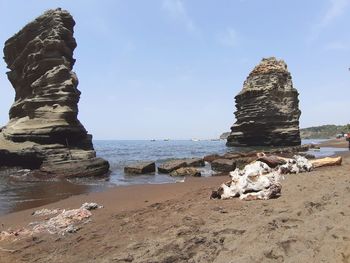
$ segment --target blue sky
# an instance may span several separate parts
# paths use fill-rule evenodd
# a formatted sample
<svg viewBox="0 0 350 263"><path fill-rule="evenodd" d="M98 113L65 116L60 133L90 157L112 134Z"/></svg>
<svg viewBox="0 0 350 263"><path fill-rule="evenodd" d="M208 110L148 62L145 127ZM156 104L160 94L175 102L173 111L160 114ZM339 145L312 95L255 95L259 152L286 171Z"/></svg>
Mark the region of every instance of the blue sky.
<svg viewBox="0 0 350 263"><path fill-rule="evenodd" d="M76 64L74 69L78 76L81 94L79 119L95 139L214 138L227 131L234 121L234 96L241 90L244 80L256 64L264 57L275 56L285 60L293 77L294 86L300 92L301 127L325 124L344 124L349 122L350 52L350 36L349 32L350 16L350 0L216 0L99 0L50 1L44 0L0 0L1 17L0 44L4 42L26 24L47 9L61 7L70 11L76 21L75 34L78 46L75 52ZM6 77L6 64L0 60L0 125L5 125L8 119L8 111L13 101L14 91Z"/></svg>

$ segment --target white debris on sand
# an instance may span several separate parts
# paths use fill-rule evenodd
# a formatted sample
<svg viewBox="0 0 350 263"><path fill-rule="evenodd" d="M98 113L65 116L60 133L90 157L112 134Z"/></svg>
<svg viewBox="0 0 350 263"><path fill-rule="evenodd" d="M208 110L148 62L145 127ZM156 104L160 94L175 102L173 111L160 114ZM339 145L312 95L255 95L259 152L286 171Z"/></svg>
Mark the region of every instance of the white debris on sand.
<svg viewBox="0 0 350 263"><path fill-rule="evenodd" d="M48 216L57 214L57 215L42 221L37 221L29 223L28 228L23 228L16 230L9 230L0 232L0 241L4 240L13 239L14 240L40 233L58 234L75 233L80 229L80 225L88 221L87 219L91 217L92 213L88 210L98 209L104 207L95 203L84 203L80 208L76 209L67 210L57 209L43 209L35 211L32 215L35 216Z"/></svg>
<svg viewBox="0 0 350 263"><path fill-rule="evenodd" d="M83 208L87 210L91 210L103 208L103 206L99 205L96 203L86 203L82 204L81 208Z"/></svg>
<svg viewBox="0 0 350 263"><path fill-rule="evenodd" d="M266 200L279 195L281 190L280 178L280 174L278 171L274 171L266 164L259 161L254 162L254 163L246 165L243 170L237 169L230 173L232 181L221 185L222 190L221 199L228 199L234 197L238 197L242 200L249 200L262 199Z"/></svg>
<svg viewBox="0 0 350 263"><path fill-rule="evenodd" d="M48 209L44 208L44 209L37 210L32 213L33 216L46 216L56 214L60 212L60 209Z"/></svg>
<svg viewBox="0 0 350 263"><path fill-rule="evenodd" d="M79 223L80 222L84 219L88 218L92 215L90 211L84 208L78 208L80 209L64 210L59 214L57 216L53 217L46 221L38 222L33 227L33 232L36 233L45 232L45 231L51 234L63 234L71 231L68 231L73 228L75 223Z"/></svg>
<svg viewBox="0 0 350 263"><path fill-rule="evenodd" d="M313 166L311 162L304 157L303 156L295 155L292 159L288 159L286 163L286 164L279 166L279 169L282 174L292 173L296 174L297 173L306 172L310 172L313 168Z"/></svg>
<svg viewBox="0 0 350 263"><path fill-rule="evenodd" d="M221 185L217 191L213 191L211 197L213 199L228 199L238 197L242 200L266 200L280 196L282 187L280 182L283 177L282 174L308 172L313 169L312 163L310 162L304 157L296 155L291 159L287 159L285 164L272 168L265 163L260 161L256 161L245 166L243 170L236 168L233 172L229 172L232 180Z"/></svg>

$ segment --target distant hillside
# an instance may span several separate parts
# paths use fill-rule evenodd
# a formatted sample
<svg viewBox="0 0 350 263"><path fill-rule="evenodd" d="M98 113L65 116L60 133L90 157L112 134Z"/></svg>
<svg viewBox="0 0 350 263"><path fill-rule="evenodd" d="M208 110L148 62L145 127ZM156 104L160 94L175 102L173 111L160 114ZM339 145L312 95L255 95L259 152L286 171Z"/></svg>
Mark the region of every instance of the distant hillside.
<svg viewBox="0 0 350 263"><path fill-rule="evenodd" d="M349 124L347 125L326 125L311 127L303 129L300 129L300 134L302 139L325 139L337 137L335 136L343 132L348 134L350 126Z"/></svg>

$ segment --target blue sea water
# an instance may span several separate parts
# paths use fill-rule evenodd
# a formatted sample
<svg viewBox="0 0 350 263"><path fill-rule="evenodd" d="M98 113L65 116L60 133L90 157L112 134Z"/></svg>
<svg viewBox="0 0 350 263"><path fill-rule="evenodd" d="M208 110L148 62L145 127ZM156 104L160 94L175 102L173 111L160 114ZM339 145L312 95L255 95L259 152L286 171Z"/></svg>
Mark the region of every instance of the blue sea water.
<svg viewBox="0 0 350 263"><path fill-rule="evenodd" d="M0 170L0 214L4 214L10 212L38 206L62 199L72 195L95 191L101 191L109 187L117 185L146 184L157 184L171 182L175 182L176 179L164 174L138 175L137 176L125 175L123 171L124 166L139 161L155 161L158 165L170 159L182 158L201 157L211 154L223 154L227 152L241 151L243 149L233 148L229 148L225 146L225 141L212 141L208 140L198 141L184 140L154 141L112 141L94 140L94 146L98 156L104 158L110 162L110 168L111 172L109 176L104 178L74 179L67 181L40 181L34 178L27 178L23 170L14 169ZM342 149L326 148L322 148L321 151L311 152L317 156L329 156ZM210 176L210 170L208 166L203 168L203 172L204 176ZM318 141L306 140L302 143L320 142ZM252 150L252 148L245 148L245 150Z"/></svg>
<svg viewBox="0 0 350 263"><path fill-rule="evenodd" d="M123 169L125 166L139 161L155 161L157 165L162 163L168 160L182 158L203 157L207 155L216 153L221 154L225 153L228 149L225 145L225 141L212 141L208 140L204 141L179 140L159 141L148 141L142 140L138 141L95 141L94 146L98 156L103 158L109 161L111 173L109 182L116 185L142 184L149 183L157 183L174 182L175 179L167 175L155 173L154 175L138 175L132 176L124 174Z"/></svg>

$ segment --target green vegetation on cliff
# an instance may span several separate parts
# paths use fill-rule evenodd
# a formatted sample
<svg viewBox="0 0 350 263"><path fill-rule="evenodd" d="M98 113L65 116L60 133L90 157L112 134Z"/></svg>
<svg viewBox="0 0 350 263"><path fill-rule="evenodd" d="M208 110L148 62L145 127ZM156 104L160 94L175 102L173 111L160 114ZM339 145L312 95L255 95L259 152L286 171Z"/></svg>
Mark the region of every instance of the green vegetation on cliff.
<svg viewBox="0 0 350 263"><path fill-rule="evenodd" d="M341 134L342 132L346 133L350 132L350 124L346 124L348 125L325 125L312 127L301 129L300 130L300 134L301 138L306 139L324 139L333 138L337 136L337 134Z"/></svg>

